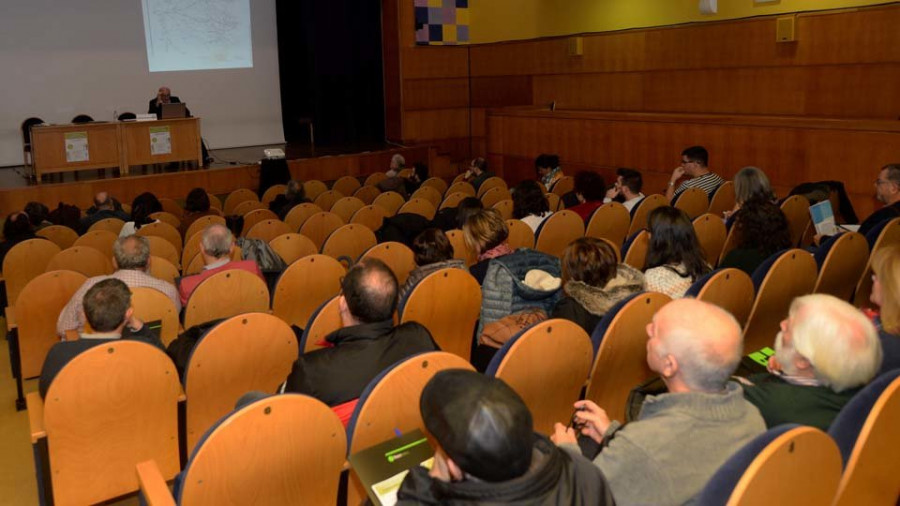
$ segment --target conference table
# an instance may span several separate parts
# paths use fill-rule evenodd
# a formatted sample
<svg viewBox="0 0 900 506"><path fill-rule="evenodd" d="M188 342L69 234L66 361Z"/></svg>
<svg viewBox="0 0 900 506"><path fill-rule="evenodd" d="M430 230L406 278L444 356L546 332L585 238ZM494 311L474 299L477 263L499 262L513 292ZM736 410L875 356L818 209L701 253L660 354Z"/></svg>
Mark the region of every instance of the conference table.
<svg viewBox="0 0 900 506"><path fill-rule="evenodd" d="M127 175L131 166L186 161L195 161L202 167L200 118L194 117L151 121L121 121L55 125L39 125L31 128L31 139L34 173L39 183L43 174L107 168L120 168L120 175Z"/></svg>

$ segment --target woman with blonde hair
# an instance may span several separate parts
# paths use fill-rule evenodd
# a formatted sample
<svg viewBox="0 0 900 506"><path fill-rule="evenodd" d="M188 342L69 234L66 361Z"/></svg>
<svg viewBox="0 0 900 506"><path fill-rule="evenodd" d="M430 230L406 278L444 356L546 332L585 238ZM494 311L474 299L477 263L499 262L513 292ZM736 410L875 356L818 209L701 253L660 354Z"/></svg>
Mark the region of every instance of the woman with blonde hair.
<svg viewBox="0 0 900 506"><path fill-rule="evenodd" d="M881 373L894 369L900 368L900 246L891 246L878 249L872 256L873 284L869 300L879 308L879 312L874 318L874 323L878 329L883 351L883 359Z"/></svg>
<svg viewBox="0 0 900 506"><path fill-rule="evenodd" d="M478 262L470 267L470 272L481 285L487 273L487 269L491 259L506 255L513 252L507 241L509 233L508 227L499 212L493 209L482 209L469 216L463 226L464 239L467 247L477 255Z"/></svg>

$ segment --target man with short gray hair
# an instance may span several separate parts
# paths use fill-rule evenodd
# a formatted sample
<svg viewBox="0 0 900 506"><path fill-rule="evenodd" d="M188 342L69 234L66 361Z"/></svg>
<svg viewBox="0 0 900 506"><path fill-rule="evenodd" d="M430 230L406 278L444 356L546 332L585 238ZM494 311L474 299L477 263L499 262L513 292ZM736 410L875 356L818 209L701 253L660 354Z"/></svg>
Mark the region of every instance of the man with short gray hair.
<svg viewBox="0 0 900 506"><path fill-rule="evenodd" d="M182 306L175 286L168 282L154 277L150 274L151 259L149 241L145 237L134 235L118 238L113 246L113 263L116 270L112 275L103 275L90 278L78 289L59 315L57 323L57 332L59 336L64 337L67 330L74 330L80 332L84 329L85 318L81 310L84 296L91 287L103 280L113 278L123 281L129 288L142 287L151 288L162 292L171 300L179 312Z"/></svg>
<svg viewBox="0 0 900 506"><path fill-rule="evenodd" d="M881 345L876 329L864 314L849 304L830 295L816 294L796 298L791 305L787 318L781 322L781 329L775 340L775 355L769 359L768 373L750 376L744 388L745 397L759 409L769 427L785 423L796 423L813 426L826 431L843 406L865 385L874 378L880 368L882 357Z"/></svg>
<svg viewBox="0 0 900 506"><path fill-rule="evenodd" d="M743 346L740 327L730 314L714 305L691 299L680 299L669 303L657 312L647 327L647 364L666 384L669 393L648 397L644 402L639 419L622 428L618 421L610 421L604 410L591 401L576 401L574 420L579 424L581 433L600 444L607 444L593 460L608 480L617 504L682 504L690 502L702 489L720 466L735 452L765 430L765 424L757 409L744 399L741 386L729 381L741 358ZM558 423L552 440L559 445L577 443L575 430Z"/></svg>
<svg viewBox="0 0 900 506"><path fill-rule="evenodd" d="M252 260L241 260L233 261L231 257L234 249L234 236L228 228L220 224L212 224L203 231L200 253L205 265L202 272L194 275L183 277L179 284L178 291L182 305L186 305L191 294L201 282L219 272L235 269L245 270L258 276L265 281L261 271L256 262Z"/></svg>

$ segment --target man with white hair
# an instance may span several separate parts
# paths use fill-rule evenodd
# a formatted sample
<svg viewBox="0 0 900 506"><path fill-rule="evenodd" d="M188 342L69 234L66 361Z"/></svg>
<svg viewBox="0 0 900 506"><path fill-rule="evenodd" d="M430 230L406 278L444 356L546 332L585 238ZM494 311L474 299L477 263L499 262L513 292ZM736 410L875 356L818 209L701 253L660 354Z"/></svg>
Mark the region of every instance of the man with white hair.
<svg viewBox="0 0 900 506"><path fill-rule="evenodd" d="M776 337L775 354L769 361L768 373L751 376L744 389L746 399L758 407L769 428L784 423L798 423L826 430L843 406L878 373L882 359L881 344L873 324L853 306L830 295L816 294L796 298L791 305L787 318L781 322L781 330Z"/></svg>
<svg viewBox="0 0 900 506"><path fill-rule="evenodd" d="M200 251L205 265L201 273L182 278L179 284L179 294L182 305L186 305L192 293L202 281L220 272L235 269L245 270L258 276L265 281L260 269L256 262L252 260L231 260L232 252L234 248L234 237L228 228L220 224L212 224L203 231Z"/></svg>
<svg viewBox="0 0 900 506"><path fill-rule="evenodd" d="M390 163L389 169L385 174L390 178L398 176L399 172L405 167L405 158L401 154L397 153L392 156Z"/></svg>
<svg viewBox="0 0 900 506"><path fill-rule="evenodd" d="M741 359L743 345L739 325L729 313L711 304L691 299L681 299L669 303L657 312L647 327L647 364L666 384L669 393L648 397L644 402L639 419L622 428L619 422L610 420L604 410L591 401L576 401L574 420L580 427L580 433L605 446L593 461L608 480L617 504L685 504L696 496L719 467L741 447L766 429L757 409L745 400L740 385L728 381ZM577 443L575 430L558 423L552 438L557 445Z"/></svg>

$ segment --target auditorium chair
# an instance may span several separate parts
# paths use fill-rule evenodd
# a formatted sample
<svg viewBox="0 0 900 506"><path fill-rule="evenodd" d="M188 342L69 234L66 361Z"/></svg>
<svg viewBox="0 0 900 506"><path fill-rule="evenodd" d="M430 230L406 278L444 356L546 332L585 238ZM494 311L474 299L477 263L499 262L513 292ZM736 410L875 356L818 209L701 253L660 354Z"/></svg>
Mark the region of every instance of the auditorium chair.
<svg viewBox="0 0 900 506"><path fill-rule="evenodd" d="M207 192L207 195L210 202L210 209L218 211L218 214L223 215L223 203L219 197L211 193Z"/></svg>
<svg viewBox="0 0 900 506"><path fill-rule="evenodd" d="M52 258L61 251L60 247L51 241L44 239L28 239L13 246L3 259L2 270L6 291L8 305L12 307L16 304L19 294L30 281L46 271L46 267Z"/></svg>
<svg viewBox="0 0 900 506"><path fill-rule="evenodd" d="M436 213L436 209L429 200L421 198L412 198L405 203L398 209L397 214L410 213L422 216L430 221L433 220Z"/></svg>
<svg viewBox="0 0 900 506"><path fill-rule="evenodd" d="M207 215L196 219L188 228L183 236L186 242L196 234L200 233L213 224L226 225L224 217L216 215Z"/></svg>
<svg viewBox="0 0 900 506"><path fill-rule="evenodd" d="M76 231L68 227L61 225L51 225L34 232L38 237L42 237L49 240L55 244L61 249L66 249L74 245L75 242L79 237Z"/></svg>
<svg viewBox="0 0 900 506"><path fill-rule="evenodd" d="M780 329L780 322L786 317L791 302L796 297L812 293L818 275L815 261L808 251L797 249L790 249L772 255L754 271L752 278L757 295L743 331L745 353L751 353L765 347L770 347L774 345L775 338Z"/></svg>
<svg viewBox="0 0 900 506"><path fill-rule="evenodd" d="M206 264L201 253L198 248L196 255L195 253L186 266L182 266L183 276L193 275L201 272ZM242 260L242 251L239 246L235 245L232 251L231 258L232 261L238 261Z"/></svg>
<svg viewBox="0 0 900 506"><path fill-rule="evenodd" d="M318 196L328 190L327 186L322 181L316 180L309 180L303 183L306 198L311 201L315 201Z"/></svg>
<svg viewBox="0 0 900 506"><path fill-rule="evenodd" d="M326 337L333 332L342 328L343 324L341 319L339 299L341 295L337 295L321 304L310 316L303 330L299 345L300 355L325 347L323 343Z"/></svg>
<svg viewBox="0 0 900 506"><path fill-rule="evenodd" d="M585 236L590 237L607 239L612 243L616 245L615 250L619 252L630 227L630 215L627 209L621 204L617 202L610 202L599 207L592 213L587 222Z"/></svg>
<svg viewBox="0 0 900 506"><path fill-rule="evenodd" d="M381 206L386 210L389 216L395 215L405 201L403 197L399 193L390 191L379 194L373 201L373 205Z"/></svg>
<svg viewBox="0 0 900 506"><path fill-rule="evenodd" d="M834 506L847 506L861 504L895 504L900 496L900 454L897 450L900 446L900 436L897 431L900 421L900 368L880 375L853 397L842 409L829 428L829 434L835 441L840 451L843 463L843 472L837 491Z"/></svg>
<svg viewBox="0 0 900 506"><path fill-rule="evenodd" d="M151 219L160 221L168 224L175 228L176 230L180 228L180 218L172 213L164 211L160 211L149 215ZM181 238L179 233L179 242Z"/></svg>
<svg viewBox="0 0 900 506"><path fill-rule="evenodd" d="M685 293L685 297L692 297L718 306L732 314L741 327L745 325L755 299L755 289L750 276L740 269L732 268L722 268L711 272L697 279Z"/></svg>
<svg viewBox="0 0 900 506"><path fill-rule="evenodd" d="M840 454L834 442L819 429L795 424L783 424L770 429L747 443L718 469L697 497L697 506L748 506L764 504L830 504L835 496L841 471Z"/></svg>
<svg viewBox="0 0 900 506"><path fill-rule="evenodd" d="M470 183L463 181L459 181L450 185L444 194L445 198L450 195L454 193L462 193L469 197L476 197L476 192L474 188Z"/></svg>
<svg viewBox="0 0 900 506"><path fill-rule="evenodd" d="M606 238L601 237L596 239L609 245L615 255L616 263L618 264L622 262L621 251L617 244L615 244L610 240Z"/></svg>
<svg viewBox="0 0 900 506"><path fill-rule="evenodd" d="M258 202L259 198L256 192L246 188L240 188L229 193L224 202L222 210L226 216L235 214L234 211L237 205L246 201L253 201Z"/></svg>
<svg viewBox="0 0 900 506"><path fill-rule="evenodd" d="M239 203L234 207L232 214L236 216L244 216L249 213L255 210L266 210L270 212L268 205L264 204L259 201L250 200L246 200Z"/></svg>
<svg viewBox="0 0 900 506"><path fill-rule="evenodd" d="M723 249L727 236L727 231L722 218L710 213L706 213L694 218L692 224L698 241L704 252L707 263L711 266L715 266Z"/></svg>
<svg viewBox="0 0 900 506"><path fill-rule="evenodd" d="M735 206L735 200L734 183L731 181L726 181L717 188L710 197L709 206L706 212L714 215L718 217L724 217L724 212L733 210Z"/></svg>
<svg viewBox="0 0 900 506"><path fill-rule="evenodd" d="M416 284L398 309L401 323L415 321L426 327L442 351L452 353L466 360L470 360L473 334L480 315L482 299L481 288L477 281L466 269L446 268L430 274Z"/></svg>
<svg viewBox="0 0 900 506"><path fill-rule="evenodd" d="M85 246L75 246L61 251L52 257L48 263L46 268L47 272L61 270L69 270L81 273L88 277L92 277L104 275L108 275L113 273L113 266L109 256L105 255L94 248Z"/></svg>
<svg viewBox="0 0 900 506"><path fill-rule="evenodd" d="M535 249L544 253L561 258L566 247L573 241L583 236L585 231L584 221L577 213L567 210L562 210L552 214L542 222L535 233Z"/></svg>
<svg viewBox="0 0 900 506"><path fill-rule="evenodd" d="M869 256L868 244L863 236L855 232L846 232L825 240L815 251L814 258L818 264L819 272L813 292L830 294L844 301L851 301L856 284L865 271Z"/></svg>
<svg viewBox="0 0 900 506"><path fill-rule="evenodd" d="M495 176L485 179L477 190L476 197L480 199L489 191L495 188L501 188L508 191L508 185L502 178Z"/></svg>
<svg viewBox="0 0 900 506"><path fill-rule="evenodd" d="M252 210L243 216L243 223L240 235L242 237L246 237L251 228L258 223L268 220L272 220L279 221L278 216L273 212L267 209L255 209L257 210Z"/></svg>
<svg viewBox="0 0 900 506"><path fill-rule="evenodd" d="M360 209L367 205L360 198L352 197L344 197L338 200L331 206L330 211L331 212L339 216L345 223L349 223L355 213Z"/></svg>
<svg viewBox="0 0 900 506"><path fill-rule="evenodd" d="M369 175L364 181L363 186L377 186L377 184L384 180L388 178L385 172L376 172Z"/></svg>
<svg viewBox="0 0 900 506"><path fill-rule="evenodd" d="M351 195L362 186L357 178L349 175L340 178L335 181L331 189L342 195Z"/></svg>
<svg viewBox="0 0 900 506"><path fill-rule="evenodd" d="M185 306L184 317L184 329L214 320L249 312L268 312L270 299L268 289L265 281L255 274L241 269L232 269L221 271L202 281L191 294Z"/></svg>
<svg viewBox="0 0 900 506"><path fill-rule="evenodd" d="M183 210L182 206L172 199L166 198L160 198L158 199L162 207L163 211L170 213L177 217L177 218L182 219L183 215Z"/></svg>
<svg viewBox="0 0 900 506"><path fill-rule="evenodd" d="M738 247L740 239L739 234L737 230L737 226L732 225L727 234L721 252L718 257L718 261L715 265L721 265L727 255Z"/></svg>
<svg viewBox="0 0 900 506"><path fill-rule="evenodd" d="M651 322L654 314L672 299L668 295L652 292L643 292L629 297L619 302L606 313L592 333L591 338L594 354L593 366L584 399L593 401L606 411L611 420L627 421L625 414L627 400L632 389L655 375L646 364L647 325Z"/></svg>
<svg viewBox="0 0 900 506"><path fill-rule="evenodd" d="M550 212L555 212L559 210L562 206L561 198L557 195L553 193L546 193L545 197L547 201Z"/></svg>
<svg viewBox="0 0 900 506"><path fill-rule="evenodd" d="M181 259L181 265L183 269L186 269L195 256L200 252L203 232L199 230L189 237L185 238Z"/></svg>
<svg viewBox="0 0 900 506"><path fill-rule="evenodd" d="M893 245L900 245L900 218L896 218L889 221L884 222L867 232L866 237L871 252L864 271L862 275L857 282L853 302L858 307L863 307L869 304L869 300L872 288L872 277L871 258L875 251L883 247L887 247Z"/></svg>
<svg viewBox="0 0 900 506"><path fill-rule="evenodd" d="M186 397L186 451L192 453L205 432L230 411L241 396L250 391L259 391L274 394L287 377L298 354L297 340L289 325L277 317L263 312L248 312L228 318L206 331L196 343L183 372L183 381Z"/></svg>
<svg viewBox="0 0 900 506"><path fill-rule="evenodd" d="M355 212L349 221L352 224L359 224L365 226L374 232L380 228L383 224L384 219L389 216L388 212L383 206L370 205L366 205Z"/></svg>
<svg viewBox="0 0 900 506"><path fill-rule="evenodd" d="M134 315L145 323L150 322L160 321L161 325L159 335L163 345L167 347L178 335L180 330L179 313L173 301L162 292L152 288L144 287L131 287L131 304L134 309Z"/></svg>
<svg viewBox="0 0 900 506"><path fill-rule="evenodd" d="M403 244L398 242L389 241L377 244L364 253L361 258L377 258L387 265L398 279L398 283L402 286L408 278L411 271L416 268L414 254L410 248Z"/></svg>
<svg viewBox="0 0 900 506"><path fill-rule="evenodd" d="M173 478L179 470L178 405L181 390L174 364L163 351L147 343L125 340L114 340L84 351L62 368L50 386L44 401L36 391L27 396L30 427L39 492L43 502L53 502L56 506L95 504L137 491L139 487L135 466L144 460L153 459L159 467L162 480Z"/></svg>
<svg viewBox="0 0 900 506"><path fill-rule="evenodd" d="M84 114L78 114L72 118L71 123L74 124L81 124L94 122L94 119L90 115Z"/></svg>
<svg viewBox="0 0 900 506"><path fill-rule="evenodd" d="M570 176L563 176L556 181L549 190L551 194L552 193L562 198L566 194L573 191L575 186L574 177Z"/></svg>
<svg viewBox="0 0 900 506"><path fill-rule="evenodd" d="M704 190L697 188L689 188L679 194L675 199L672 205L676 208L684 211L691 220L705 213L709 206L709 198Z"/></svg>
<svg viewBox="0 0 900 506"><path fill-rule="evenodd" d="M534 249L535 245L535 236L534 232L529 225L517 219L507 219L506 223L508 230L508 244L511 249L515 250L519 248L525 248Z"/></svg>
<svg viewBox="0 0 900 506"><path fill-rule="evenodd" d="M798 246L805 231L811 220L809 209L810 205L808 200L803 195L794 195L782 202L780 207L782 211L787 219L792 247Z"/></svg>
<svg viewBox="0 0 900 506"><path fill-rule="evenodd" d="M282 258L286 265L290 265L295 261L308 255L312 255L317 253L315 245L307 238L299 234L291 232L280 235L269 241L269 245L272 250Z"/></svg>
<svg viewBox="0 0 900 506"><path fill-rule="evenodd" d="M508 220L513 219L513 214L514 204L512 199L505 199L497 202L492 205L491 208L499 212L503 220Z"/></svg>
<svg viewBox="0 0 900 506"><path fill-rule="evenodd" d="M415 170L412 168L403 168L398 172L397 177L404 179L408 179L412 177L415 173Z"/></svg>
<svg viewBox="0 0 900 506"><path fill-rule="evenodd" d="M425 352L406 359L383 371L369 383L359 398L347 428L348 456L395 437L397 433L407 433L416 429L425 431L419 408L421 394L426 384L437 372L448 369L474 370L468 361L453 354L444 352ZM366 492L355 473L351 471L347 489L347 505L361 504L366 499Z"/></svg>
<svg viewBox="0 0 900 506"><path fill-rule="evenodd" d="M438 191L442 197L444 195L449 186L444 179L437 177L431 177L422 183L422 187L431 187Z"/></svg>
<svg viewBox="0 0 900 506"><path fill-rule="evenodd" d="M249 239L258 239L268 244L272 240L277 237L282 235L291 233L290 227L283 222L277 219L266 219L258 222L250 228L245 237Z"/></svg>
<svg viewBox="0 0 900 506"><path fill-rule="evenodd" d="M297 393L267 397L239 407L216 423L204 436L177 480L173 498L155 461L145 461L135 466L143 499L149 506L236 504L336 504L338 496L339 481L346 454L346 437L339 419L329 407L314 398Z"/></svg>
<svg viewBox="0 0 900 506"><path fill-rule="evenodd" d="M458 182L464 182L466 178L466 174L465 172L461 172L453 178L450 184L454 184ZM445 195L446 193L446 188L445 190Z"/></svg>
<svg viewBox="0 0 900 506"><path fill-rule="evenodd" d="M410 201L417 198L426 200L432 204L435 209L439 206L443 198L442 193L433 187L431 186L425 186L423 185L410 196Z"/></svg>
<svg viewBox="0 0 900 506"><path fill-rule="evenodd" d="M444 199L439 206L439 210L447 208L454 208L458 207L459 203L470 196L465 193L461 192L455 192L453 193L449 193Z"/></svg>
<svg viewBox="0 0 900 506"><path fill-rule="evenodd" d="M327 191L320 193L313 201L316 205L323 209L331 209L334 204L345 196L345 195L333 190L327 190Z"/></svg>
<svg viewBox="0 0 900 506"><path fill-rule="evenodd" d="M160 257L151 255L150 259L149 274L154 277L168 282L175 285L176 279L180 277L179 269L167 259Z"/></svg>
<svg viewBox="0 0 900 506"><path fill-rule="evenodd" d="M512 196L508 189L501 187L495 187L482 194L480 198L485 209L491 208L498 202L506 200L512 200Z"/></svg>
<svg viewBox="0 0 900 506"><path fill-rule="evenodd" d="M377 244L377 240L373 231L363 225L353 224L348 224L341 227L332 232L325 241L322 247L322 254L332 257L341 262L346 262L345 267L349 267L354 264L361 255Z"/></svg>
<svg viewBox="0 0 900 506"><path fill-rule="evenodd" d="M160 257L167 260L178 267L180 258L179 252L171 242L165 238L153 235L144 236L149 243L149 246L151 255Z"/></svg>
<svg viewBox="0 0 900 506"><path fill-rule="evenodd" d="M176 259L181 257L183 246L182 238L177 228L167 223L161 222L151 223L142 226L137 230L136 235L147 237L153 236L162 238L169 242L175 249L177 254Z"/></svg>
<svg viewBox="0 0 900 506"><path fill-rule="evenodd" d="M271 186L264 192L260 201L267 209L271 202L275 200L277 196L285 193L287 189L287 184L276 184Z"/></svg>
<svg viewBox="0 0 900 506"><path fill-rule="evenodd" d="M627 239L622 247L622 262L638 270L643 271L645 267L647 254L649 247L650 233L645 229L638 231Z"/></svg>
<svg viewBox="0 0 900 506"><path fill-rule="evenodd" d="M76 239L72 246L89 247L96 249L112 260L114 254L113 251L114 244L118 238L118 234L107 230L90 230Z"/></svg>
<svg viewBox="0 0 900 506"><path fill-rule="evenodd" d="M345 224L340 217L335 214L328 212L320 212L309 217L300 228L299 233L307 237L320 249L330 234Z"/></svg>
<svg viewBox="0 0 900 506"><path fill-rule="evenodd" d="M580 399L580 394L592 367L593 353L590 338L582 328L572 321L561 319L550 319L537 324L519 333L504 344L493 357L485 374L501 379L520 395L532 414L535 431L548 435L553 433L554 424L558 422L566 423L571 417L574 403Z"/></svg>
<svg viewBox="0 0 900 506"><path fill-rule="evenodd" d="M289 324L299 327L307 323L311 315L322 303L338 294L341 289L341 281L346 272L344 268L336 259L320 254L314 254L299 259L288 266L278 279L272 304L273 314Z"/></svg>
<svg viewBox="0 0 900 506"><path fill-rule="evenodd" d="M123 220L116 218L106 218L96 222L90 226L87 232L98 231L108 231L118 236L125 222Z"/></svg>
<svg viewBox="0 0 900 506"><path fill-rule="evenodd" d="M477 259L473 251L469 249L465 242L464 235L462 231L458 229L453 229L446 232L445 233L453 249L453 258L463 260L468 268L476 263Z"/></svg>
<svg viewBox="0 0 900 506"><path fill-rule="evenodd" d="M382 193L380 189L375 186L369 185L364 185L355 191L352 196L358 198L362 201L367 205L369 205L373 203L376 197Z"/></svg>
<svg viewBox="0 0 900 506"><path fill-rule="evenodd" d="M23 146L23 165L26 167L33 167L33 161L31 137L31 133L32 127L44 123L43 119L36 117L28 117L21 123L20 128L22 134Z"/></svg>
<svg viewBox="0 0 900 506"><path fill-rule="evenodd" d="M651 212L656 208L669 205L665 197L659 194L651 194L638 202L632 208L631 213L631 224L627 236L629 236L641 229L647 227L648 223L648 218Z"/></svg>
<svg viewBox="0 0 900 506"><path fill-rule="evenodd" d="M285 217L284 222L288 224L292 231L298 232L303 224L313 215L317 213L323 212L323 210L314 204L310 203L302 203L292 207Z"/></svg>

